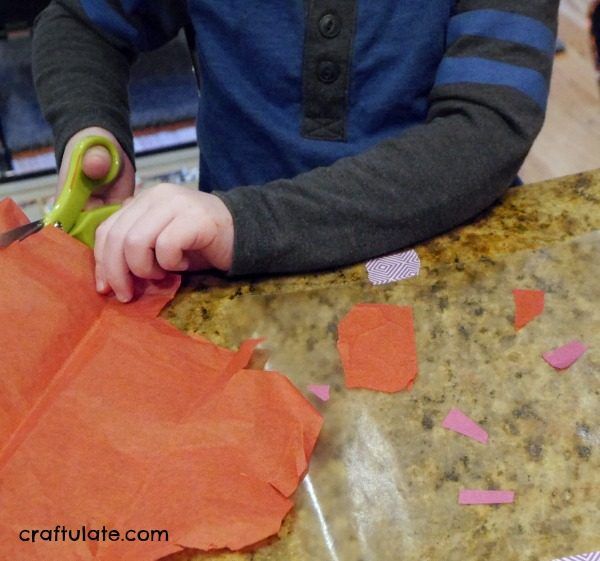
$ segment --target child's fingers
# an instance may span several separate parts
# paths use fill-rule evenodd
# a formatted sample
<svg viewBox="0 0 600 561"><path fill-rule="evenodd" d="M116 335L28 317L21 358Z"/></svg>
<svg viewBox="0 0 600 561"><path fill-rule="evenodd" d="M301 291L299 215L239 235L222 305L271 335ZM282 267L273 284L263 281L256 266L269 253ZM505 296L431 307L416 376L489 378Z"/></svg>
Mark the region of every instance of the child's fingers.
<svg viewBox="0 0 600 561"><path fill-rule="evenodd" d="M203 240L204 233L201 225L189 219L181 218L176 218L166 226L159 235L156 241L155 252L158 263L163 269L171 271L184 271L188 269L190 264L189 259L185 256L184 252L190 250L201 250L212 240Z"/></svg>
<svg viewBox="0 0 600 561"><path fill-rule="evenodd" d="M98 267L106 284L111 287L120 301L125 302L130 301L133 296L133 280L124 253L124 243L127 235L132 226L146 211L146 206L141 204L131 204L112 216L104 223L100 227L97 232L97 239L95 255Z"/></svg>
<svg viewBox="0 0 600 561"><path fill-rule="evenodd" d="M103 257L102 266L104 278L107 284L111 287L119 301L124 302L129 302L133 296L133 279L129 269L121 246L113 240L112 241L110 232L107 237L107 241Z"/></svg>
<svg viewBox="0 0 600 561"><path fill-rule="evenodd" d="M164 269L160 267L155 256L155 247L157 238L162 230L168 225L171 220L170 216L166 213L154 212L149 212L143 214L130 228L124 240L124 254L130 271L136 276L140 278L155 280L160 280L164 278L166 273Z"/></svg>
<svg viewBox="0 0 600 561"><path fill-rule="evenodd" d="M133 297L133 275L143 278L156 280L164 278L165 272L205 268L227 261L227 236L224 244L218 235L220 222L213 217L213 206L207 195L193 194L182 188L165 184L141 194L125 204L121 210L112 216L98 229L95 249L97 285L99 291L113 290L120 301L127 302Z"/></svg>

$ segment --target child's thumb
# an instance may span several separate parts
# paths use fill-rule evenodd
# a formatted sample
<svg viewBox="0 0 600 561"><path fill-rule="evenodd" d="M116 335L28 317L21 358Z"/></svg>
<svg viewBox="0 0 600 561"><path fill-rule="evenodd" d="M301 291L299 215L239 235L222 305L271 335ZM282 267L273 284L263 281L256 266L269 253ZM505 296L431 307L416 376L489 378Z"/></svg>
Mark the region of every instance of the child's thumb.
<svg viewBox="0 0 600 561"><path fill-rule="evenodd" d="M109 173L111 165L111 156L107 149L101 146L93 146L85 153L83 160L83 171L89 178L94 180L103 178Z"/></svg>

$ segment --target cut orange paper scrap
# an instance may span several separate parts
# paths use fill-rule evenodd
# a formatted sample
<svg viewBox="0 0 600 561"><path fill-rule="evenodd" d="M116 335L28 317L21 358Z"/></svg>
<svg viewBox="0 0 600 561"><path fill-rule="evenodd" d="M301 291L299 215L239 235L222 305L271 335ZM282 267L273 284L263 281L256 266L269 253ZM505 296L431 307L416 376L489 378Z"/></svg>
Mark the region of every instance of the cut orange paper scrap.
<svg viewBox="0 0 600 561"><path fill-rule="evenodd" d="M411 388L418 372L417 357L412 308L383 304L358 304L342 319L338 327L338 348L344 370L346 386L350 388L364 388L387 392L396 392Z"/></svg>
<svg viewBox="0 0 600 561"><path fill-rule="evenodd" d="M515 306L514 326L517 331L526 325L538 316L542 314L544 309L545 295L544 291L540 290L514 289L513 294Z"/></svg>
<svg viewBox="0 0 600 561"><path fill-rule="evenodd" d="M245 369L257 341L246 341L237 353L221 348L200 337L190 337L156 316L177 290L180 278L172 276L159 286L141 286L138 300L125 306L108 297L98 296L93 287L93 255L85 246L57 229L48 228L0 252L0 559L8 561L72 561L151 561L186 548L203 550L240 549L275 535L293 505L291 497L305 473L323 421L320 415L283 374ZM68 528L167 529L169 542L23 542L17 537L22 529L53 528L58 524ZM0 232L27 221L13 202L0 201Z"/></svg>

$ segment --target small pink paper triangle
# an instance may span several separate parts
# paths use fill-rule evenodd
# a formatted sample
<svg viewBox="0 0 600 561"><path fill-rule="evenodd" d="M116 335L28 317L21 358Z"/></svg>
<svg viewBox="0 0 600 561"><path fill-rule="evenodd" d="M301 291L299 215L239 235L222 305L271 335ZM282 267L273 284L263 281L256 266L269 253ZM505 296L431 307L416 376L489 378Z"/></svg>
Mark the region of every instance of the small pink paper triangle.
<svg viewBox="0 0 600 561"><path fill-rule="evenodd" d="M319 398L323 401L328 401L330 398L330 385L322 385L312 384L308 386L308 390Z"/></svg>
<svg viewBox="0 0 600 561"><path fill-rule="evenodd" d="M488 433L481 427L461 411L459 409L453 408L447 415L442 424L443 427L471 438L480 442L486 444L488 440Z"/></svg>

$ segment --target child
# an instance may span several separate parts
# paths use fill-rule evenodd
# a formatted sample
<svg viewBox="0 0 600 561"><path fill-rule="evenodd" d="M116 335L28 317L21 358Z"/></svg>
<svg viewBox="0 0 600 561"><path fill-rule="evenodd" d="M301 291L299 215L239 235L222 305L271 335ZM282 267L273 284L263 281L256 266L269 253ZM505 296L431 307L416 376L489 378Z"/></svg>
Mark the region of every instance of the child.
<svg viewBox="0 0 600 561"><path fill-rule="evenodd" d="M128 69L138 52L162 46L184 26L194 29L200 64L201 90L197 131L201 152L201 191L192 192L173 185L161 185L133 198L98 230L96 250L98 290L113 290L122 302L132 298L132 275L159 279L165 271L215 267L234 274L301 272L339 266L394 251L447 230L473 217L498 199L513 182L543 122L554 50L558 0L277 0L254 2L247 0L172 0L168 2L133 0L54 0L38 19L34 33L34 76L42 108L55 133L58 162L65 162L74 139L93 130L117 140L127 159L123 174L102 197L109 202L126 200L133 191L133 153L127 102ZM86 172L102 175L107 155L99 148L86 157Z"/></svg>

